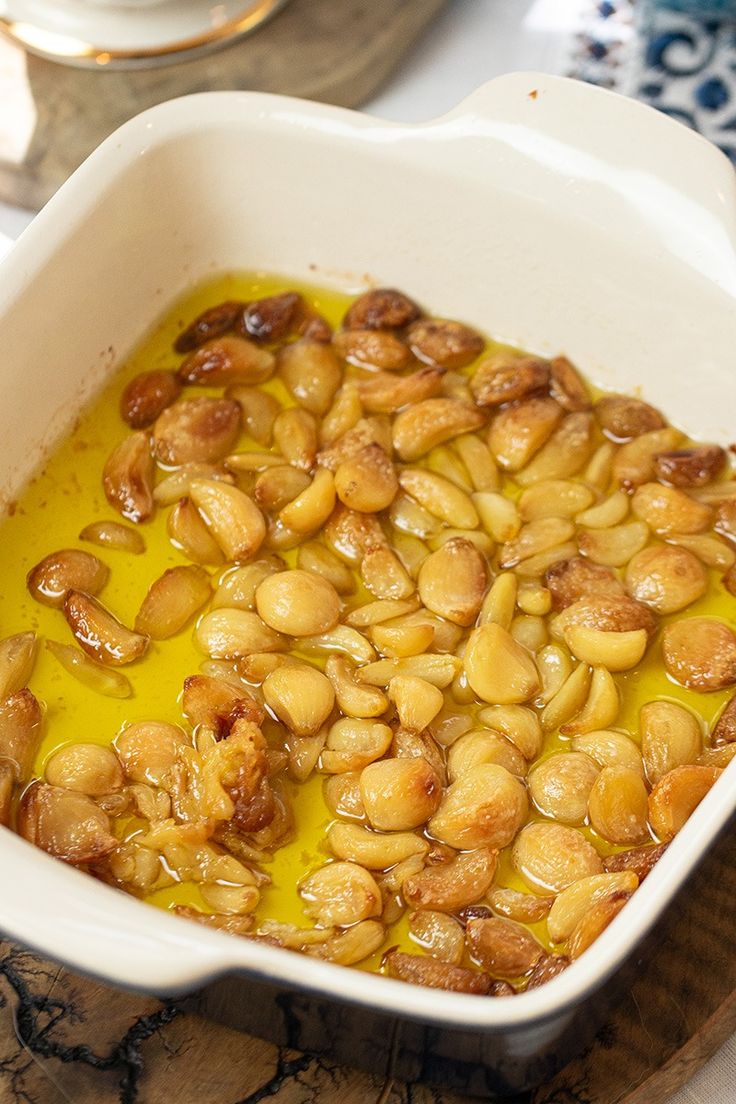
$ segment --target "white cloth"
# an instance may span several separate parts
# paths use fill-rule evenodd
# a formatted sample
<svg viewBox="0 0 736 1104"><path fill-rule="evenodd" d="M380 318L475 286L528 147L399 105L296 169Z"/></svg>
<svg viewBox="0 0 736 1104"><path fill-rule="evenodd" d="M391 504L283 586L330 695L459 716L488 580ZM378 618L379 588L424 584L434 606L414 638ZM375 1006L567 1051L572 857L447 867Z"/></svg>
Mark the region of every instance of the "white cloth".
<svg viewBox="0 0 736 1104"><path fill-rule="evenodd" d="M589 0L452 0L385 88L363 109L374 116L405 122L423 121L441 115L483 82L503 72L522 69L564 73L572 39L583 10L589 6ZM668 1104L733 1104L736 1097L736 1039L734 1035L687 1085L672 1097ZM30 213L0 203L0 233L16 238L32 218Z"/></svg>
<svg viewBox="0 0 736 1104"><path fill-rule="evenodd" d="M736 1096L736 1035L730 1038L687 1084L682 1087L668 1102L668 1104L732 1104Z"/></svg>

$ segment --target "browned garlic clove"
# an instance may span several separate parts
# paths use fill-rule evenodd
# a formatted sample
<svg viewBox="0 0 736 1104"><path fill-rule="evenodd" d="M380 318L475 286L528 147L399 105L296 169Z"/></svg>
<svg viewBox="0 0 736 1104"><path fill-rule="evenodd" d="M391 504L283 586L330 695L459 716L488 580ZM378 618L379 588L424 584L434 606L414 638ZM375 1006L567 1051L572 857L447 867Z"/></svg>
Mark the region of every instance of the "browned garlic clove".
<svg viewBox="0 0 736 1104"><path fill-rule="evenodd" d="M178 379L182 384L208 386L227 386L231 384L252 384L264 381L274 373L276 362L273 354L244 338L235 336L224 336L207 342L192 353L181 365L178 372Z"/></svg>
<svg viewBox="0 0 736 1104"><path fill-rule="evenodd" d="M0 641L0 701L18 692L27 685L34 667L36 652L36 634L31 631L13 635Z"/></svg>
<svg viewBox="0 0 736 1104"><path fill-rule="evenodd" d="M64 549L47 556L31 570L27 577L27 586L30 593L38 602L56 608L61 608L69 590L80 590L92 595L97 595L104 586L109 577L109 568L93 554L75 549Z"/></svg>
<svg viewBox="0 0 736 1104"><path fill-rule="evenodd" d="M106 463L103 472L103 488L108 502L125 517L138 524L150 517L154 510L153 487L155 468L147 434L140 431L127 436L113 451Z"/></svg>
<svg viewBox="0 0 736 1104"><path fill-rule="evenodd" d="M73 590L68 593L64 603L64 614L73 634L84 651L94 659L111 666L128 664L141 657L147 649L149 641L148 636L129 630L111 613L90 595Z"/></svg>
<svg viewBox="0 0 736 1104"><path fill-rule="evenodd" d="M393 288L377 288L364 293L355 300L346 313L343 323L346 329L393 329L405 326L417 319L420 314L420 309L407 295Z"/></svg>
<svg viewBox="0 0 736 1104"><path fill-rule="evenodd" d="M165 410L158 418L153 429L153 447L156 458L163 464L174 466L195 462L213 463L223 459L232 449L238 437L241 413L239 405L232 400L203 397L181 400Z"/></svg>
<svg viewBox="0 0 736 1104"><path fill-rule="evenodd" d="M161 370L139 374L125 387L120 400L120 416L135 430L145 429L154 423L161 413L177 399L181 392L181 385L173 373Z"/></svg>
<svg viewBox="0 0 736 1104"><path fill-rule="evenodd" d="M225 301L206 310L201 314L179 335L174 344L175 350L180 353L190 352L212 338L218 337L234 328L242 314L246 304L239 301Z"/></svg>
<svg viewBox="0 0 736 1104"><path fill-rule="evenodd" d="M12 764L17 780L24 780L29 776L41 740L42 722L42 711L38 701L27 687L0 701L0 760L7 760Z"/></svg>
<svg viewBox="0 0 736 1104"><path fill-rule="evenodd" d="M24 793L18 809L18 832L26 839L56 858L73 865L86 865L97 862L111 853L117 845L117 841L110 831L110 821L106 814L89 796L35 781Z"/></svg>

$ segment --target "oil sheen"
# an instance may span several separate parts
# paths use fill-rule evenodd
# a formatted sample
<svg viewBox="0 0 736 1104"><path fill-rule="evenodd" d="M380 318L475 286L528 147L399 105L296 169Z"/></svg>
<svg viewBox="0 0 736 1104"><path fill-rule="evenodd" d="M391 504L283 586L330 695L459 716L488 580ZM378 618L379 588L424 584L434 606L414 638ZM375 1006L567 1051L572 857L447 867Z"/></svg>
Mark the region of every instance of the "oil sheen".
<svg viewBox="0 0 736 1104"><path fill-rule="evenodd" d="M180 359L173 351L173 341L184 326L205 309L227 299L253 299L289 288L297 290L333 325L338 325L352 296L261 274L237 274L218 278L180 300L134 350L94 402L79 413L73 432L63 441L21 495L12 512L0 525L0 568L4 582L0 594L0 638L31 629L39 635L38 657L29 686L46 708L44 737L35 765L36 776L43 776L45 762L60 746L83 741L107 745L126 724L151 719L182 723L180 700L184 677L197 672L204 657L194 646L191 627L169 640L152 643L144 659L124 668L134 692L126 701L103 696L83 686L59 666L42 642L47 639L72 643L62 612L35 603L24 585L28 571L52 550L85 546L110 567L110 578L100 598L125 624L132 625L148 586L167 569L188 562L167 539L165 508L140 527L147 549L141 556L80 544L78 533L92 521L117 517L102 493L101 474L106 458L128 431L119 414L119 397L126 382L143 371L177 368ZM297 889L305 875L330 858L325 842L330 815L322 797L322 775L316 774L305 784L288 783L297 829L294 839L278 850L266 868L272 884L263 890L257 915L308 927ZM638 711L644 702L663 697L682 702L710 722L722 706L728 693L696 694L672 683L665 672L656 641L637 670L617 677L622 694L622 708L616 727L625 730L638 742ZM157 891L146 899L162 909L181 904L205 908L195 884L186 882ZM707 595L687 609L687 615L715 614L728 618L731 611L723 608L724 592L713 577ZM499 864L497 884L528 891L504 853ZM413 949L404 918L391 928L385 945ZM541 758L570 745L562 736L550 735ZM266 385L285 406L294 403L277 379ZM618 850L584 829L602 853ZM547 944L546 923L529 926ZM380 963L380 953L362 965L376 970ZM261 447L243 437L237 448ZM130 831L130 823L117 823L118 832ZM293 562L294 552L284 556Z"/></svg>

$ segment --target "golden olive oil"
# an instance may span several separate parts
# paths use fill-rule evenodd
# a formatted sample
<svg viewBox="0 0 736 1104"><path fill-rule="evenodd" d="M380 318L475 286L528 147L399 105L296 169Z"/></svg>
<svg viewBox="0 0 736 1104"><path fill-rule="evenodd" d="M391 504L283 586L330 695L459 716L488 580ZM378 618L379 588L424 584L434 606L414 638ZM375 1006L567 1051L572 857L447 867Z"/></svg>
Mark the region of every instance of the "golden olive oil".
<svg viewBox="0 0 736 1104"><path fill-rule="evenodd" d="M79 741L108 744L125 725L144 719L182 723L180 700L184 677L197 672L204 658L193 643L191 627L168 641L152 642L145 658L124 668L134 694L127 700L104 697L83 686L64 670L42 644L46 639L73 642L62 612L37 604L26 591L26 573L48 553L62 548L87 547L110 567L110 578L99 598L127 625L132 626L148 586L168 568L188 562L170 543L166 530L167 507L140 527L147 551L139 556L83 544L78 539L79 532L92 521L117 517L102 493L101 470L111 451L129 432L118 411L119 398L126 383L141 372L177 368L181 358L173 352L173 342L182 328L205 309L227 299L255 299L287 288L299 290L316 310L337 327L351 298L348 294L295 285L293 281L271 276L242 274L220 277L182 299L131 354L96 400L79 414L75 428L22 493L14 511L0 526L0 555L3 583L0 595L0 638L31 629L39 635L38 659L29 686L46 708L44 737L35 765L35 774L42 777L47 759L57 748ZM257 915L306 926L297 887L304 875L330 858L325 841L330 816L322 796L322 776L316 774L304 785L287 782L297 828L295 838L280 849L266 868L272 883L263 890ZM679 701L710 722L720 709L729 693L696 694L670 682L662 666L660 648L655 642L638 670L616 677L622 693L622 706L617 725L638 741L638 711L643 703L663 696ZM709 614L731 619L734 604L714 576L706 597L687 609L686 616ZM149 895L148 901L166 909L181 904L204 907L196 885L187 882L159 890ZM528 888L513 870L508 849L501 857L497 883L524 891ZM413 949L404 917L389 931L385 945ZM569 741L555 734L548 737L541 757L570 746ZM294 402L277 379L265 385L286 406ZM603 854L619 850L584 829ZM529 926L546 943L546 923ZM132 829L129 818L115 826L121 834ZM380 953L363 965L378 969ZM255 443L243 438L237 448L255 448ZM189 394L209 393L200 388L191 388ZM358 593L369 599L357 579ZM222 569L212 570L214 584ZM284 555L293 564L296 552ZM509 480L507 493L516 490Z"/></svg>

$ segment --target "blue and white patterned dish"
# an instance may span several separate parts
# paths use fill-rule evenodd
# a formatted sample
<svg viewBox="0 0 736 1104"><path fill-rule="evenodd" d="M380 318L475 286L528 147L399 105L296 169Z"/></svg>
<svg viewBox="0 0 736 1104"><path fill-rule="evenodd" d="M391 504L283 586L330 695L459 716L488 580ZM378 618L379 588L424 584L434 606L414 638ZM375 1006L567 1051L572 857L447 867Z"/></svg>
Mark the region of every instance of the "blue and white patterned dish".
<svg viewBox="0 0 736 1104"><path fill-rule="evenodd" d="M684 14L664 7L672 0L650 0L649 4L636 3L632 0L594 0L583 21L571 66L571 75L636 97L697 130L716 144L736 163L736 23ZM736 10L736 2L720 0L719 8ZM674 0L682 6L692 6L688 0ZM711 10L715 7L714 0L705 0Z"/></svg>
<svg viewBox="0 0 736 1104"><path fill-rule="evenodd" d="M649 5L653 7L675 11L700 17L713 18L736 18L736 0L645 0Z"/></svg>

